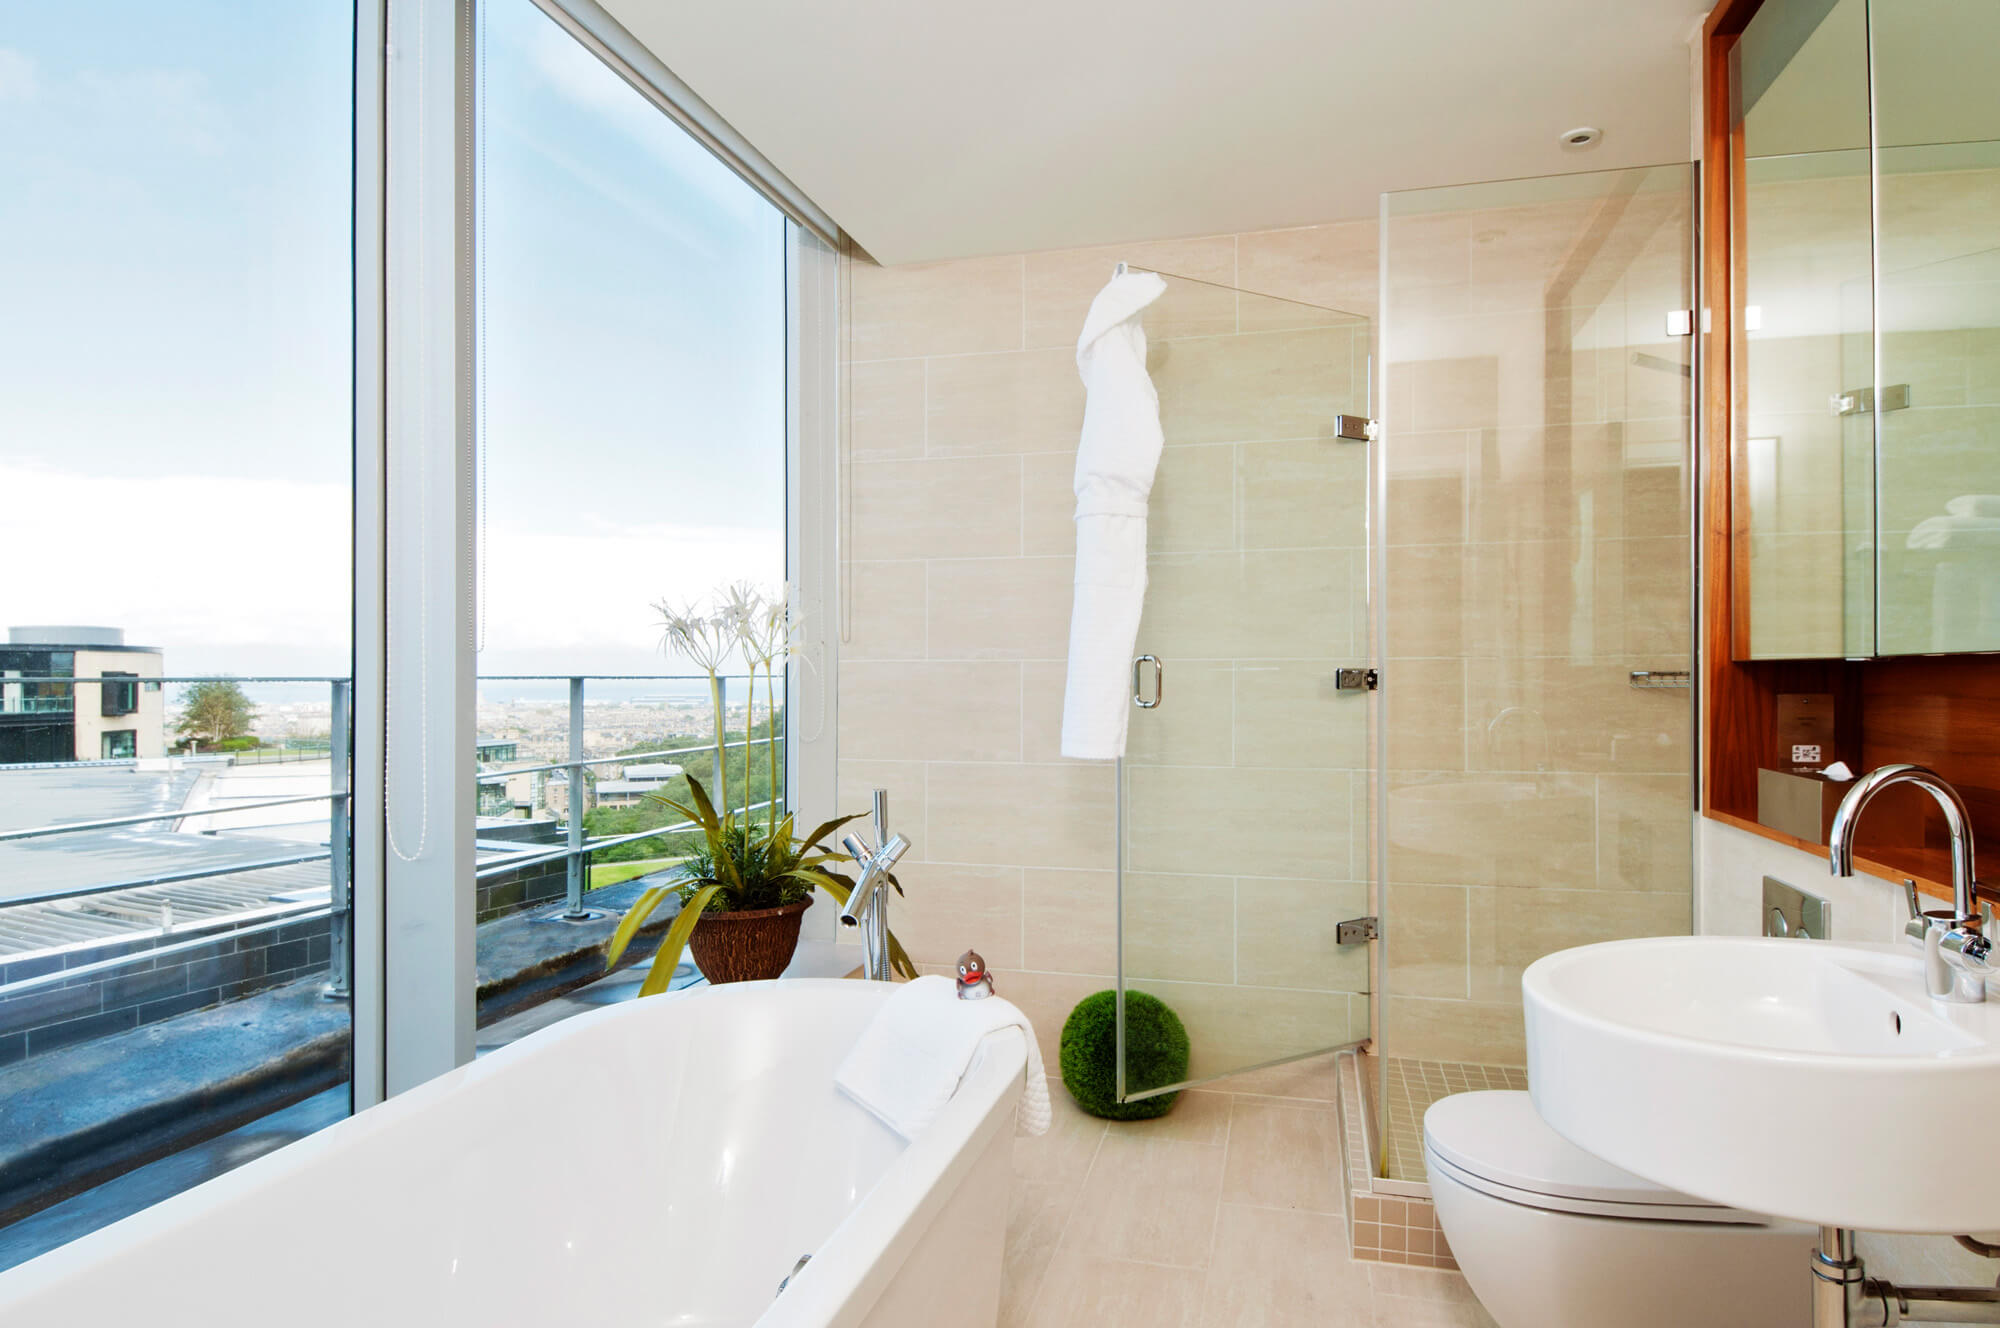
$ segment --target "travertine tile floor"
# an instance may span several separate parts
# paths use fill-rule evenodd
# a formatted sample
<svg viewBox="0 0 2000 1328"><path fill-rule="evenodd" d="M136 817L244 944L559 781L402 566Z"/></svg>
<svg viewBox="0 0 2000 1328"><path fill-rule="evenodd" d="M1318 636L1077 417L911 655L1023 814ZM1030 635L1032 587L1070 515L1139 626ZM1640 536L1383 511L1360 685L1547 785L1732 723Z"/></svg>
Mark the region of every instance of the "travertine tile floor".
<svg viewBox="0 0 2000 1328"><path fill-rule="evenodd" d="M1157 1121L1110 1123L1082 1114L1052 1076L1056 1123L1045 1137L1016 1139L1001 1320L1003 1328L1453 1328L1492 1324L1457 1273L1351 1260L1343 1213L1337 1112L1331 1100L1227 1091L1190 1090L1170 1115ZM1281 1076L1224 1082L1317 1092L1318 1084Z"/></svg>

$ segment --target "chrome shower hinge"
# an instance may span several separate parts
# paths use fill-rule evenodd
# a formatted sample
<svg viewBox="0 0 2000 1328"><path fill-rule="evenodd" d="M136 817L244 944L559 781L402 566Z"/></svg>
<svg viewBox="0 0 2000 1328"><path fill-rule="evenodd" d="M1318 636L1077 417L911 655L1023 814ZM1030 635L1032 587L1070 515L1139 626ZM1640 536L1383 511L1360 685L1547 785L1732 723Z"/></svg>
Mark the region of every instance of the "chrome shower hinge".
<svg viewBox="0 0 2000 1328"><path fill-rule="evenodd" d="M1334 437L1339 440L1368 442L1376 438L1377 422L1370 418L1356 415L1336 414L1334 421Z"/></svg>
<svg viewBox="0 0 2000 1328"><path fill-rule="evenodd" d="M1345 691L1374 691L1379 688L1380 678L1378 671L1372 668L1342 668L1336 670L1335 679L1336 690Z"/></svg>
<svg viewBox="0 0 2000 1328"><path fill-rule="evenodd" d="M1372 915L1338 922L1336 929L1336 943L1341 946L1349 946L1367 943L1378 938L1379 934L1378 918Z"/></svg>

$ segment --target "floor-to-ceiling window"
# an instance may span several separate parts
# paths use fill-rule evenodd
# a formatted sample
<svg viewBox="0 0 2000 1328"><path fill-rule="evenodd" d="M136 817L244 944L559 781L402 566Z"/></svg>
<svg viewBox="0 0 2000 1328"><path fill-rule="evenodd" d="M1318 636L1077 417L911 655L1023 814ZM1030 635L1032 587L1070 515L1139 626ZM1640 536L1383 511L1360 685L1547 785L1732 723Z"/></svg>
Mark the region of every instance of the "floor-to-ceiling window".
<svg viewBox="0 0 2000 1328"><path fill-rule="evenodd" d="M566 983L602 973L603 936L647 876L673 868L688 837L644 833L683 820L664 800L686 801L689 774L736 808L783 798L783 674L775 698L737 652L720 664L727 789L716 788L713 694L695 662L661 651L661 603L679 609L736 583L779 596L786 571L786 217L530 0L493 0L481 8L484 61L479 113L482 224L479 269L483 475L478 552L479 781L477 851L481 1044L514 1034L524 1005L498 956L521 947L571 963Z"/></svg>
<svg viewBox="0 0 2000 1328"><path fill-rule="evenodd" d="M676 123L653 78L586 44L529 0L301 0L283 5L93 0L73 6L9 6L0 37L0 597L0 1270L154 1203L441 1071L491 1045L630 989L603 983L603 942L638 879L670 868L687 843L663 801L712 771L713 727L725 728L730 806L792 802L790 705L802 671L782 660L753 687L740 653L721 660L720 707L693 662L661 653L658 606L705 602L726 585L782 597L803 507L826 544L831 441L808 424L829 419L832 252ZM823 564L804 588L816 633L828 618ZM804 740L832 728L815 700ZM799 457L819 487L801 499Z"/></svg>
<svg viewBox="0 0 2000 1328"><path fill-rule="evenodd" d="M344 1115L350 1107L345 775L352 648L352 273L353 9L348 0L247 5L221 0L84 0L0 9L0 614L0 1102L0 1268Z"/></svg>

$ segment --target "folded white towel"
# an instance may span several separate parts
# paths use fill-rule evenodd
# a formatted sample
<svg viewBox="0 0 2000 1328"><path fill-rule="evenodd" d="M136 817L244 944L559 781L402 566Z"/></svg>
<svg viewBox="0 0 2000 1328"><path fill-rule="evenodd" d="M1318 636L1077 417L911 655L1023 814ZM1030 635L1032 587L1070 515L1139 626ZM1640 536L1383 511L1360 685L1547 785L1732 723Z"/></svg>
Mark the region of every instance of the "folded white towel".
<svg viewBox="0 0 2000 1328"><path fill-rule="evenodd" d="M1018 1131L1035 1136L1047 1132L1051 1119L1050 1095L1033 1026L1017 1007L997 997L961 1002L952 978L930 974L898 987L871 1021L836 1073L836 1086L906 1139L916 1139L951 1100L985 1037L1009 1028L1020 1028L1027 1050L1026 1084L1017 1116Z"/></svg>
<svg viewBox="0 0 2000 1328"><path fill-rule="evenodd" d="M1990 550L2000 545L2000 519L1963 516L1933 516L1919 521L1907 536L1906 545L1911 550L1943 551Z"/></svg>
<svg viewBox="0 0 2000 1328"><path fill-rule="evenodd" d="M1976 518L2000 518L2000 495L1963 495L1947 501L1945 511L1952 516Z"/></svg>

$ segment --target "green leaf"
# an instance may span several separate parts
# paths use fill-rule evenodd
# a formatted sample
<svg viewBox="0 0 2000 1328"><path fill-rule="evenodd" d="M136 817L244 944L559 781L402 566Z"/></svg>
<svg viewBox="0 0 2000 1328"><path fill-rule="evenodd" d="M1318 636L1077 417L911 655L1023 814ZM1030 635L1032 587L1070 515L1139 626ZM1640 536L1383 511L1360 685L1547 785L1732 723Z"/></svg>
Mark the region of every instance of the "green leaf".
<svg viewBox="0 0 2000 1328"><path fill-rule="evenodd" d="M720 832L710 837L711 854L717 874L725 885L739 891L744 888L744 879L741 866L735 859L730 825L725 824Z"/></svg>
<svg viewBox="0 0 2000 1328"><path fill-rule="evenodd" d="M888 935L891 966L893 970L903 975L906 979L913 980L920 975L912 959L892 931Z"/></svg>
<svg viewBox="0 0 2000 1328"><path fill-rule="evenodd" d="M701 814L689 816L710 833L720 828L720 823L711 800L699 781L691 774L684 775L692 799Z"/></svg>
<svg viewBox="0 0 2000 1328"><path fill-rule="evenodd" d="M780 822L771 829L765 840L765 850L768 858L774 863L788 868L796 863L800 854L800 848L794 842L792 834L794 818L789 812Z"/></svg>
<svg viewBox="0 0 2000 1328"><path fill-rule="evenodd" d="M612 936L607 952L607 971L615 966L629 944L661 902L676 890L674 886L658 886L647 888L629 908Z"/></svg>
<svg viewBox="0 0 2000 1328"><path fill-rule="evenodd" d="M645 794L646 799L663 805L680 814L683 819L694 824L708 834L710 828L693 808L660 794Z"/></svg>
<svg viewBox="0 0 2000 1328"><path fill-rule="evenodd" d="M810 869L802 869L786 873L790 877L804 881L808 884L827 891L837 903L844 907L851 893L851 882L826 872Z"/></svg>
<svg viewBox="0 0 2000 1328"><path fill-rule="evenodd" d="M710 884L696 891L670 926L653 958L650 970L638 993L642 997L661 993L668 989L688 940L708 903L721 886Z"/></svg>
<svg viewBox="0 0 2000 1328"><path fill-rule="evenodd" d="M819 847L823 839L848 823L860 819L865 813L856 813L830 820L816 828L804 841L810 849Z"/></svg>
<svg viewBox="0 0 2000 1328"><path fill-rule="evenodd" d="M790 846L793 815L788 812L778 823L769 827L764 838L766 843L773 846Z"/></svg>

